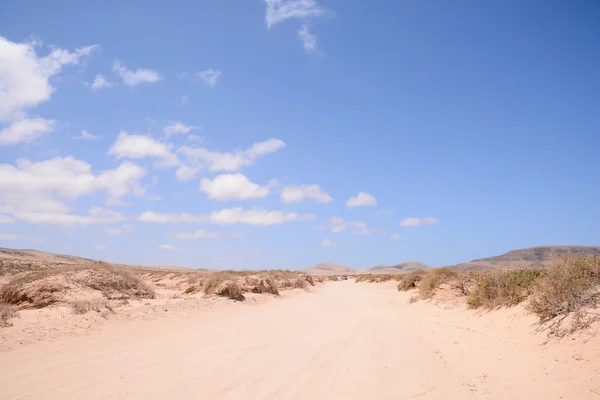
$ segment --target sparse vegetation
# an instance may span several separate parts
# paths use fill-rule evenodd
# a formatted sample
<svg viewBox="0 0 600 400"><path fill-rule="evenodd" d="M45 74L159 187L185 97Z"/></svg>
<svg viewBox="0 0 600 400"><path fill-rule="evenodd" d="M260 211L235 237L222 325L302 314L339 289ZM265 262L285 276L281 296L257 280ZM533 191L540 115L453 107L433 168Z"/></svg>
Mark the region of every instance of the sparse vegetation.
<svg viewBox="0 0 600 400"><path fill-rule="evenodd" d="M81 266L69 266L26 273L18 275L0 289L0 301L10 304L16 305L21 308L39 308L58 303L66 303L76 292L95 290L101 292L102 296L109 299L146 298L155 298L154 290L139 278L124 269L107 264L98 263Z"/></svg>
<svg viewBox="0 0 600 400"><path fill-rule="evenodd" d="M459 275L457 272L448 268L437 268L426 274L422 279L418 286L420 296L425 299L433 296L435 290L441 286L442 284L449 283L457 279Z"/></svg>
<svg viewBox="0 0 600 400"><path fill-rule="evenodd" d="M0 303L0 327L8 327L12 326L11 319L15 318L18 314L17 308L13 305L4 303Z"/></svg>
<svg viewBox="0 0 600 400"><path fill-rule="evenodd" d="M363 274L361 275L357 275L355 279L356 283L364 282L373 283L378 283L392 281L398 281L402 279L403 274Z"/></svg>
<svg viewBox="0 0 600 400"><path fill-rule="evenodd" d="M598 313L590 313L590 309L598 307L600 299L600 257L565 256L556 260L536 282L531 298L528 304L528 309L537 314L543 323L555 320L550 329L553 334L561 335L587 326L594 321L599 319ZM567 317L571 317L570 328L561 328L562 323Z"/></svg>
<svg viewBox="0 0 600 400"><path fill-rule="evenodd" d="M481 307L491 309L503 306L513 306L519 304L530 296L533 292L534 286L537 280L545 272L541 269L533 268L519 269L479 273L475 278L475 286L470 292L467 301L468 306L472 308L477 308Z"/></svg>
<svg viewBox="0 0 600 400"><path fill-rule="evenodd" d="M105 310L112 312L114 312L114 310L108 302L108 301L101 299L89 299L87 300L77 300L70 302L71 310L76 314L84 314L90 311L101 312Z"/></svg>
<svg viewBox="0 0 600 400"><path fill-rule="evenodd" d="M399 291L407 291L416 288L423 278L428 273L423 270L418 270L405 274L401 275L401 279L397 286Z"/></svg>

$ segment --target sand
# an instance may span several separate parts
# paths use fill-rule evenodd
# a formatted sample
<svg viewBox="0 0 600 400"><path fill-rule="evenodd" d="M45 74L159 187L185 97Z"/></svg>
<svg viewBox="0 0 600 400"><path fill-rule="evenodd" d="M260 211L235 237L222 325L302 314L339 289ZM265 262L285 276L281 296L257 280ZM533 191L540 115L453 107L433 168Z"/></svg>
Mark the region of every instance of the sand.
<svg viewBox="0 0 600 400"><path fill-rule="evenodd" d="M487 313L476 313L450 303L419 302L408 306L409 294L396 292L393 284L356 284L352 280L328 283L310 292L299 292L266 301L221 302L210 308L166 313L160 317L130 321L116 318L99 329L80 335L72 333L0 353L0 399L362 399L600 399L600 342L597 337L577 336L544 344L545 333L536 333L535 318L518 308Z"/></svg>

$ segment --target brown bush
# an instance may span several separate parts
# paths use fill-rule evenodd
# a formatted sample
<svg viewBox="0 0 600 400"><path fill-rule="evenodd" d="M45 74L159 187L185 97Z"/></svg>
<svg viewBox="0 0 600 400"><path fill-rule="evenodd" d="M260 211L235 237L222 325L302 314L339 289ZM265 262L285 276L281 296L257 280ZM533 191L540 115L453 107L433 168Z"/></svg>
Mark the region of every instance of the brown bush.
<svg viewBox="0 0 600 400"><path fill-rule="evenodd" d="M101 312L105 309L109 311L114 313L114 310L106 300L98 299L91 299L87 300L78 300L70 302L71 310L76 314L84 314L90 311Z"/></svg>
<svg viewBox="0 0 600 400"><path fill-rule="evenodd" d="M278 289L274 282L269 278L260 278L246 277L244 282L243 289L244 292L259 293L266 293L270 294L279 295Z"/></svg>
<svg viewBox="0 0 600 400"><path fill-rule="evenodd" d="M589 309L597 306L600 299L600 257L566 256L556 260L539 279L534 287L533 294L528 305L529 309L540 317L541 322L546 322L558 318L552 329L556 334L563 319L572 314L573 322L571 330L585 327L599 316L588 313Z"/></svg>
<svg viewBox="0 0 600 400"><path fill-rule="evenodd" d="M470 308L474 308L483 307L489 309L505 306L513 306L519 304L532 294L534 286L536 282L544 272L543 269L529 268L511 270L486 272L475 275L475 286L470 292L467 303Z"/></svg>
<svg viewBox="0 0 600 400"><path fill-rule="evenodd" d="M460 275L456 272L448 268L437 268L434 269L423 277L418 287L421 298L429 298L433 295L435 290L441 286L442 284L451 282L456 279Z"/></svg>
<svg viewBox="0 0 600 400"><path fill-rule="evenodd" d="M407 291L416 288L418 284L423 278L427 273L426 271L422 270L418 270L401 275L401 279L397 286L398 291Z"/></svg>
<svg viewBox="0 0 600 400"><path fill-rule="evenodd" d="M12 326L11 319L15 318L18 314L17 308L13 305L4 303L0 303L0 327L8 327Z"/></svg>
<svg viewBox="0 0 600 400"><path fill-rule="evenodd" d="M0 289L0 300L6 303L17 305L21 308L40 308L53 304L66 302L79 292L94 290L100 291L104 297L111 299L144 298L155 298L154 290L139 278L123 269L106 264L97 263L83 266L67 266L41 271L31 272L15 277Z"/></svg>
<svg viewBox="0 0 600 400"><path fill-rule="evenodd" d="M245 299L241 285L237 282L232 280L226 280L218 283L213 287L211 291L206 290L209 286L205 287L204 294L213 294L219 296L226 297L235 300L241 301Z"/></svg>

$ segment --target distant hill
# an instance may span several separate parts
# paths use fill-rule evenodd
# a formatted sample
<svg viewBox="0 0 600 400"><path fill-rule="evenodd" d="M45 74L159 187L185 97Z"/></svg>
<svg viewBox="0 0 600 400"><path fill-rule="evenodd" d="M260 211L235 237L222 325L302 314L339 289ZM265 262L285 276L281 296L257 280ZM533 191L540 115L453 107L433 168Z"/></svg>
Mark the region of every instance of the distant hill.
<svg viewBox="0 0 600 400"><path fill-rule="evenodd" d="M552 260L558 256L565 255L584 255L589 256L596 255L600 256L600 247L586 246L541 246L524 249L514 250L502 255L487 258L477 259L472 261L451 266L451 268L465 271L505 269L524 267L546 266L550 264Z"/></svg>
<svg viewBox="0 0 600 400"><path fill-rule="evenodd" d="M359 270L343 266L329 262L325 262L307 268L303 271L312 275L335 275L365 273Z"/></svg>
<svg viewBox="0 0 600 400"><path fill-rule="evenodd" d="M76 256L54 254L36 250L26 249L16 249L0 248L0 259L14 259L30 261L58 262L67 263L85 263L95 261L90 259Z"/></svg>
<svg viewBox="0 0 600 400"><path fill-rule="evenodd" d="M377 274L390 274L410 272L421 269L427 269L432 268L427 265L417 262L404 262L399 264L390 266L376 266L368 269L367 272Z"/></svg>

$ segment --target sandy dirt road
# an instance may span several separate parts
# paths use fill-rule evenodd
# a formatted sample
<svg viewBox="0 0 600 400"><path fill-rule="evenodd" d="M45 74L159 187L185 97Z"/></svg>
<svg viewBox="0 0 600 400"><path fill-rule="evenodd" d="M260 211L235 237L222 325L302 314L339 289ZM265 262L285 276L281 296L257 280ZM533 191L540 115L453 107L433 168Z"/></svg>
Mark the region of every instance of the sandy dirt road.
<svg viewBox="0 0 600 400"><path fill-rule="evenodd" d="M5 399L464 399L600 399L600 383L597 359L580 362L561 358L552 350L514 337L524 332L493 330L484 319L469 325L452 311L430 304L406 304L407 297L397 292L392 285L356 284L352 281L329 283L313 292L253 305L238 304L231 307L142 323L110 326L99 333L32 345L0 355L0 398Z"/></svg>

